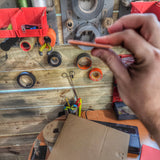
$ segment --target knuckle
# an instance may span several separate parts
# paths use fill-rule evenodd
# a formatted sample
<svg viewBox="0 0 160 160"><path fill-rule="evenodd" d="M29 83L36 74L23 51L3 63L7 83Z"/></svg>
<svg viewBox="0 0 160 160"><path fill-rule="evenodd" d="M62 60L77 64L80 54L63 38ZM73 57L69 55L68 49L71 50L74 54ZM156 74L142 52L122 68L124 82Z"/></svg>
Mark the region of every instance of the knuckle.
<svg viewBox="0 0 160 160"><path fill-rule="evenodd" d="M133 37L131 36L135 35L136 32L135 31L131 29L128 29L124 31L123 35L128 38L129 37Z"/></svg>
<svg viewBox="0 0 160 160"><path fill-rule="evenodd" d="M131 29L126 29L128 30L124 30L122 34L122 38L124 41L125 44L127 41L127 43L136 36L137 33L133 30Z"/></svg>
<svg viewBox="0 0 160 160"><path fill-rule="evenodd" d="M106 59L107 63L107 64L111 64L115 61L115 57L116 58L114 54L109 54L111 55L108 55Z"/></svg>
<svg viewBox="0 0 160 160"><path fill-rule="evenodd" d="M160 60L160 50L156 49L152 52L154 52L154 56L156 60L157 59Z"/></svg>
<svg viewBox="0 0 160 160"><path fill-rule="evenodd" d="M157 16L156 15L152 13L148 13L147 15L146 13L146 17L149 22L152 22L157 21Z"/></svg>

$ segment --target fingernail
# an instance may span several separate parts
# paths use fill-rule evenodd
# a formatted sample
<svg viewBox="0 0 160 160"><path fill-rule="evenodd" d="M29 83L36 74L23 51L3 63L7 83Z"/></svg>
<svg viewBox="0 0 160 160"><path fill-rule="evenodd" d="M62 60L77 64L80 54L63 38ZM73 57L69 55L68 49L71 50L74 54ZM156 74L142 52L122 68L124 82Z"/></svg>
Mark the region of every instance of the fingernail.
<svg viewBox="0 0 160 160"><path fill-rule="evenodd" d="M95 40L96 41L102 38L103 37L96 37Z"/></svg>
<svg viewBox="0 0 160 160"><path fill-rule="evenodd" d="M111 34L112 32L111 27L113 26L110 26L107 30L109 31L107 32Z"/></svg>

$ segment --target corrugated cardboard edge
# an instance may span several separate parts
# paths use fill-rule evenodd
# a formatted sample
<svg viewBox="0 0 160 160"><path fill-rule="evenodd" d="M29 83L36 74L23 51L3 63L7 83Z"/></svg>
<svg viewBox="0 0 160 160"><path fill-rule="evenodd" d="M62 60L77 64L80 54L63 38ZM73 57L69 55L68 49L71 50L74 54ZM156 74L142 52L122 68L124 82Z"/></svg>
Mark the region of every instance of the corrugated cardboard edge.
<svg viewBox="0 0 160 160"><path fill-rule="evenodd" d="M58 159L54 157L57 157L57 150L56 150L58 147L58 151L60 150L59 145L60 142L61 144L61 138L65 139L64 138L64 134L67 128L73 125L73 126L75 125L74 123L75 119L79 119L78 122L86 123L92 125L96 125L98 129L99 127L105 129L103 136L104 135L101 141L100 147L97 153L98 160L103 160L107 158L104 158L104 155L106 155L107 150L110 155L110 159L108 160L113 160L112 156L117 158L117 160L123 159L124 160L127 158L128 149L129 139L130 138L129 134L124 133L116 130L109 127L104 126L100 124L95 123L88 120L83 119L73 115L69 115L63 127L61 132L53 149L48 159L49 160L56 160ZM106 143L105 139L109 136L110 137L112 137L112 134L115 139L117 138L121 138L114 141L117 143L112 143L114 140L112 138L107 141ZM119 150L118 146L119 147L118 143L122 144L122 141L124 141L124 143L121 149L121 152L118 152ZM113 147L115 151L117 147L117 152L112 153L108 151ZM65 159L67 160L67 156ZM115 158L114 160L116 160Z"/></svg>

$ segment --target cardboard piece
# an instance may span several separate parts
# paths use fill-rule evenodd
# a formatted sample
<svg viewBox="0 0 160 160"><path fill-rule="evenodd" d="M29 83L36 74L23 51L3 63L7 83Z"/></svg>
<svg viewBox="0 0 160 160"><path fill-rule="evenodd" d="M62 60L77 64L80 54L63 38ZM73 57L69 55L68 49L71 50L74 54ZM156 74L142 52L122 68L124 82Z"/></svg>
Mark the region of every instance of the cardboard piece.
<svg viewBox="0 0 160 160"><path fill-rule="evenodd" d="M159 160L160 158L160 150L155 149L151 147L144 145L142 147L141 155L141 159L139 160Z"/></svg>
<svg viewBox="0 0 160 160"><path fill-rule="evenodd" d="M105 126L85 119L83 119L73 115L69 115L64 125L53 149L48 159L49 160L125 160L127 157L129 141L130 135Z"/></svg>

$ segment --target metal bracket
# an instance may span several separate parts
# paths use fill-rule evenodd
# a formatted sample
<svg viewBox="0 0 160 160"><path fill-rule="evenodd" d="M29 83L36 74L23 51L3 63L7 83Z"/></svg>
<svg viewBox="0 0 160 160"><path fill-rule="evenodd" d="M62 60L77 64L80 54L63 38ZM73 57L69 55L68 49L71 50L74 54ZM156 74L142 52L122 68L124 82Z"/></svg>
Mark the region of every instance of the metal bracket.
<svg viewBox="0 0 160 160"><path fill-rule="evenodd" d="M71 39L75 39L78 31L80 28L80 27L85 25L88 24L92 25L92 28L96 28L95 29L98 33L97 32L95 36L102 36L108 34L107 29L107 28L103 26L103 22L106 17L112 18L114 3L114 1L108 0L99 1L97 0L91 0L94 1L97 3L97 7L96 9L92 11L88 11L87 9L91 8L90 7L90 5L87 7L83 4L84 7L87 11L84 11L84 13L82 13L83 9L81 12L76 12L75 14L75 6L72 6L76 3L73 3L73 0L60 0L61 8L62 20L63 32L63 36L64 44L68 44L68 40ZM68 30L66 23L68 20L72 20L73 24L72 29L70 30ZM93 13L97 16L93 16L89 18L83 18L82 14L87 16L92 13ZM77 0L78 2L81 1L82 3L86 2L81 0ZM90 31L91 30L87 30L88 28L86 27L86 31ZM86 1L87 5L90 1ZM68 14L68 12L70 13L72 14ZM92 4L96 5L93 3L92 3ZM79 13L79 17L78 15Z"/></svg>

